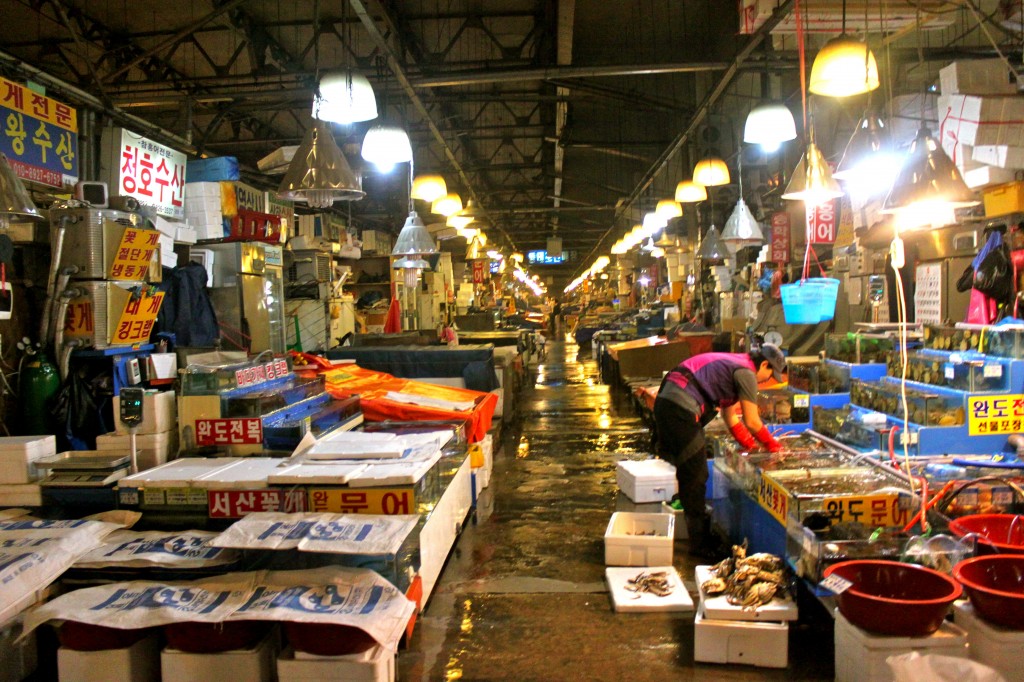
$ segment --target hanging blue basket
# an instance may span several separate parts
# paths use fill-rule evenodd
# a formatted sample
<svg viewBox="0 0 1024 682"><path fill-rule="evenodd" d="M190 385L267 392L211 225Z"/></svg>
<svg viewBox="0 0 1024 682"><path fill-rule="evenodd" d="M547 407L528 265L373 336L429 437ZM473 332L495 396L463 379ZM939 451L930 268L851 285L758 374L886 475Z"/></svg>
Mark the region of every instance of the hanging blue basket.
<svg viewBox="0 0 1024 682"><path fill-rule="evenodd" d="M834 317L837 301L839 285L839 280L834 278L810 278L806 280L806 284L818 287L821 295L819 301L819 305L820 321L831 321Z"/></svg>
<svg viewBox="0 0 1024 682"><path fill-rule="evenodd" d="M816 324L821 320L820 311L821 289L817 286L809 285L802 281L791 284L785 284L781 286L781 295L785 319L787 324Z"/></svg>

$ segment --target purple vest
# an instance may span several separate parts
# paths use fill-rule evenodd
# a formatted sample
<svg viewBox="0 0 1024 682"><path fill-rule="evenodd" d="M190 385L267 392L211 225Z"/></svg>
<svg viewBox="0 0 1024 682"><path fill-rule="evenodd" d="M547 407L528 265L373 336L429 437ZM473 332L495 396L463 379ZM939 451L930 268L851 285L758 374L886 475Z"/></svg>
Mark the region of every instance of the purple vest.
<svg viewBox="0 0 1024 682"><path fill-rule="evenodd" d="M684 361L666 376L666 380L674 383L688 392L700 403L712 408L723 408L735 404L739 399L736 385L733 375L736 370L743 368L756 372L753 362L746 353L705 353L690 358ZM693 382L689 381L688 377L693 377Z"/></svg>

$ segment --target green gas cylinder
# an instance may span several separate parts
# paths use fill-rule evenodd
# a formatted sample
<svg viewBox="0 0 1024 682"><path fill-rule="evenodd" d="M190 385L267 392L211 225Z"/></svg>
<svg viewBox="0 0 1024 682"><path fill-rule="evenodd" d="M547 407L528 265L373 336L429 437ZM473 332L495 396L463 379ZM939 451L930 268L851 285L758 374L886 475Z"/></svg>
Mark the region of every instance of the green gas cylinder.
<svg viewBox="0 0 1024 682"><path fill-rule="evenodd" d="M57 367L52 363L44 352L40 352L25 361L20 376L20 395L23 419L20 431L27 435L47 435L55 433L55 426L51 402L61 383Z"/></svg>

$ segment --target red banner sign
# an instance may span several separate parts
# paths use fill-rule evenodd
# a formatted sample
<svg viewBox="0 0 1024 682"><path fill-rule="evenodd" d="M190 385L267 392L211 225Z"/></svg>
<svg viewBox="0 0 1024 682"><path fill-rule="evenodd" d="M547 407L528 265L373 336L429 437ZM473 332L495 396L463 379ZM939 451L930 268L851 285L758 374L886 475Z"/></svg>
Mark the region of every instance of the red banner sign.
<svg viewBox="0 0 1024 682"><path fill-rule="evenodd" d="M234 419L198 419L195 423L196 441L198 446L231 445L258 445L263 443L262 421L258 418L236 418Z"/></svg>
<svg viewBox="0 0 1024 682"><path fill-rule="evenodd" d="M235 374L236 387L240 388L260 384L287 375L289 372L287 361L283 359L278 359L264 364L237 370Z"/></svg>
<svg viewBox="0 0 1024 682"><path fill-rule="evenodd" d="M791 225L788 213L782 211L772 214L771 223L770 262L781 263L789 262L791 245L790 239Z"/></svg>
<svg viewBox="0 0 1024 682"><path fill-rule="evenodd" d="M305 490L260 489L251 491L233 490L208 490L208 514L210 518L237 519L254 512L271 512L294 513L307 511L307 495Z"/></svg>
<svg viewBox="0 0 1024 682"><path fill-rule="evenodd" d="M811 244L833 244L836 239L837 217L837 200L830 200L811 209L806 210L807 230L807 241Z"/></svg>
<svg viewBox="0 0 1024 682"><path fill-rule="evenodd" d="M482 284L485 280L486 266L488 262L481 260L474 260L472 263L473 284Z"/></svg>

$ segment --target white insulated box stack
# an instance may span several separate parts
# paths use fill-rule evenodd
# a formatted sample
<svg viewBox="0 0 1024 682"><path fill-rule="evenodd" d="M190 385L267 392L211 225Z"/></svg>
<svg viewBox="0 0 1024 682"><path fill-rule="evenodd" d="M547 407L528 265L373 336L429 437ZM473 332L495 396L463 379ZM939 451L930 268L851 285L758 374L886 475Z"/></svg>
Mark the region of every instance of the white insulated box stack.
<svg viewBox="0 0 1024 682"><path fill-rule="evenodd" d="M197 238L201 240L220 239L225 237L221 201L221 188L219 182L195 182L184 184L185 214L187 222L195 229Z"/></svg>
<svg viewBox="0 0 1024 682"><path fill-rule="evenodd" d="M922 655L933 654L953 657L968 658L968 641L967 632L957 625L946 621L934 634L924 637L902 637L874 634L853 625L837 609L834 613L835 617L834 643L835 649L835 682L892 682L894 676L886 661L889 656L905 654L915 651Z"/></svg>
<svg viewBox="0 0 1024 682"><path fill-rule="evenodd" d="M178 433L176 429L159 433L141 434L136 435L137 462L139 471L143 471L163 464L176 458L179 445ZM122 455L131 454L130 434L107 433L96 437L96 450L102 454L109 455L117 454Z"/></svg>
<svg viewBox="0 0 1024 682"><path fill-rule="evenodd" d="M788 664L789 621L798 620L798 610L796 604L790 599L777 598L753 611L729 604L724 595L708 596L698 587L713 576L710 566L696 566L695 575L699 593L699 603L695 621L694 657L696 662L728 664L741 664L772 668L785 668Z"/></svg>
<svg viewBox="0 0 1024 682"><path fill-rule="evenodd" d="M41 472L37 470L34 463L41 458L56 455L56 441L54 436L16 436L0 438L0 502L5 506L16 506L37 507L42 505L41 489L37 481L42 477Z"/></svg>
<svg viewBox="0 0 1024 682"><path fill-rule="evenodd" d="M659 459L650 459L641 461L625 460L616 462L616 481L620 490L635 503L646 503L670 501L678 490L675 467L666 461Z"/></svg>
<svg viewBox="0 0 1024 682"><path fill-rule="evenodd" d="M607 566L672 566L674 535L674 515L654 513L615 512L611 517L605 533L605 562Z"/></svg>
<svg viewBox="0 0 1024 682"><path fill-rule="evenodd" d="M1003 676L1007 682L1024 682L1024 631L1017 631L990 624L982 620L969 602L963 601L954 605L954 622L967 633L969 659L993 668Z"/></svg>

